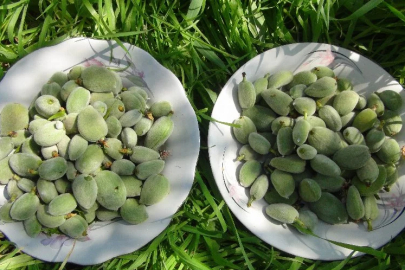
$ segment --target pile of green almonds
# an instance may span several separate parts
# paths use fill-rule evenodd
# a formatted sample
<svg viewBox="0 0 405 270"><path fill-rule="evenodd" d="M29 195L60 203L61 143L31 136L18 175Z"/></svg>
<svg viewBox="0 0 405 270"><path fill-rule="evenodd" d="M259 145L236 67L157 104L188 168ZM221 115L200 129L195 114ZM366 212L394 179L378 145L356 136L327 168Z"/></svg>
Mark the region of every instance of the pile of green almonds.
<svg viewBox="0 0 405 270"><path fill-rule="evenodd" d="M237 141L243 145L239 148L238 160L242 162L238 179L240 185L249 189L249 206L256 200L264 199L269 205L265 209L266 214L272 218L286 224L299 223L308 229L313 230L319 219L330 224L365 221L368 223L368 230L372 230L372 221L376 219L379 213L377 203L378 193L388 191L398 178L397 168L402 155L402 150L394 136L402 129L402 120L398 112L402 104L402 99L398 93L392 90L379 91L366 96L356 93L350 80L336 76L333 70L324 66L319 66L310 70L302 71L295 74L285 69L251 82L246 78L245 72L237 90L239 104L242 110L241 116L233 122L232 132Z"/></svg>
<svg viewBox="0 0 405 270"><path fill-rule="evenodd" d="M4 185L7 201L0 209L0 218L2 222L22 222L26 233L31 237L35 237L41 232L62 233L72 238L80 238L86 235L89 224L95 221L107 221L120 218L131 224L138 224L148 219L146 207L162 200L170 191L170 182L162 173L168 152L161 149L173 131L172 110L171 104L166 101L160 101L150 104L146 88L134 86L125 89L119 74L105 67L95 65L87 67L75 66L68 73L56 72L42 88L38 96L28 108L18 103L6 104L0 113L0 183Z"/></svg>

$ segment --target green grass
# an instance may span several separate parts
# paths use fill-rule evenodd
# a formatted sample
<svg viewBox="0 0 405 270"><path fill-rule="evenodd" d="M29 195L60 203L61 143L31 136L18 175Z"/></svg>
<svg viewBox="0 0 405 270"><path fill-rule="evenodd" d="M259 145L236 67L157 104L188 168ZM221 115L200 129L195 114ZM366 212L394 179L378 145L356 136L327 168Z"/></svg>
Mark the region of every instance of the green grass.
<svg viewBox="0 0 405 270"><path fill-rule="evenodd" d="M83 36L131 43L145 50L176 75L182 83L198 118L201 135L201 150L193 187L188 198L176 214L168 228L146 246L139 250L107 261L99 265L83 267L83 269L284 269L405 269L405 234L401 233L375 255L369 255L333 262L315 261L289 255L263 242L244 227L228 209L217 189L209 164L207 137L211 111L218 95L230 76L249 59L269 49L285 44L297 42L321 42L334 44L359 53L378 63L403 85L405 77L405 1L361 0L265 0L261 1L233 0L198 0L184 1L146 0L1 0L0 8L0 77L7 73L7 69L22 57L39 48L56 44L69 37ZM0 238L0 269L82 269L80 265L42 262L23 253L4 237Z"/></svg>

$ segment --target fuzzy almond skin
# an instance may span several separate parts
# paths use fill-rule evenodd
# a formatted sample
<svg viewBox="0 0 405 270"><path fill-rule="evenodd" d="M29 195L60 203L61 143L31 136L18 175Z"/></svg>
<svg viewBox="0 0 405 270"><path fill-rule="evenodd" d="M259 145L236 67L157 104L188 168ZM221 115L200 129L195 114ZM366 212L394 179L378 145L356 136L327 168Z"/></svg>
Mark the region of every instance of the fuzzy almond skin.
<svg viewBox="0 0 405 270"><path fill-rule="evenodd" d="M253 83L246 79L246 74L242 73L243 77L242 81L238 84L238 92L237 90L239 104L242 109L247 109L253 107L256 101L256 91L254 86Z"/></svg>
<svg viewBox="0 0 405 270"><path fill-rule="evenodd" d="M148 205L152 205L157 203L161 201L166 195L170 193L170 183L168 179L163 175L159 174L156 174L149 176L145 181L142 188L139 202L142 204Z"/></svg>
<svg viewBox="0 0 405 270"><path fill-rule="evenodd" d="M90 105L80 111L77 117L77 124L78 130L81 136L85 139L90 142L95 142L101 139L107 135L108 131L108 127L106 122L99 112Z"/></svg>
<svg viewBox="0 0 405 270"><path fill-rule="evenodd" d="M39 205L39 199L35 194L31 193L26 193L22 195L12 204L10 211L10 216L15 220L25 220L35 215L36 212Z"/></svg>
<svg viewBox="0 0 405 270"><path fill-rule="evenodd" d="M92 207L96 201L98 189L97 184L93 177L89 175L83 175L83 174L78 176L73 180L72 184L72 188L73 194L78 204L85 209L88 209Z"/></svg>
<svg viewBox="0 0 405 270"><path fill-rule="evenodd" d="M131 224L139 224L147 220L148 218L148 214L146 210L146 206L144 205L140 205L137 201L136 199L132 198L128 199L127 199L123 206L120 209L120 214L122 218L126 221Z"/></svg>
<svg viewBox="0 0 405 270"><path fill-rule="evenodd" d="M24 105L17 103L10 103L5 105L2 110L0 114L0 135L7 135L9 132L23 129L27 127L29 123L29 114L28 110Z"/></svg>
<svg viewBox="0 0 405 270"><path fill-rule="evenodd" d="M326 192L322 192L320 199L315 202L309 203L309 207L311 211L312 211L317 215L319 219L327 223L332 224L341 224L347 222L348 218L348 215L344 205L337 197L330 193Z"/></svg>
<svg viewBox="0 0 405 270"><path fill-rule="evenodd" d="M276 203L274 204L268 205L265 210L267 215L272 218L282 223L288 224L292 224L299 217L299 213L298 212L293 206L283 203Z"/></svg>
<svg viewBox="0 0 405 270"><path fill-rule="evenodd" d="M273 87L271 87L261 92L262 97L272 110L276 113L282 116L286 116L290 113L293 101L293 99L286 93Z"/></svg>
<svg viewBox="0 0 405 270"><path fill-rule="evenodd" d="M94 65L86 68L82 70L81 75L82 80L84 87L88 89L93 92L110 92L115 90L118 86L119 82L113 72L104 67Z"/></svg>
<svg viewBox="0 0 405 270"><path fill-rule="evenodd" d="M166 142L172 133L174 127L174 123L170 116L162 116L154 122L154 123L147 134L145 138L144 145L146 147L156 150Z"/></svg>
<svg viewBox="0 0 405 270"><path fill-rule="evenodd" d="M354 220L359 220L364 217L365 211L363 202L360 194L357 188L353 185L349 187L346 200L346 206L347 212L350 218Z"/></svg>
<svg viewBox="0 0 405 270"><path fill-rule="evenodd" d="M61 215L65 215L73 211L77 207L77 203L75 198L72 194L68 193L64 193L66 194L61 194L56 197L49 203L48 208L48 213L54 216Z"/></svg>
<svg viewBox="0 0 405 270"><path fill-rule="evenodd" d="M115 173L111 171L104 170L98 173L94 178L97 184L98 190L97 197L97 201L100 205L109 210L117 211L125 202L126 198L126 188L124 183L120 177Z"/></svg>
<svg viewBox="0 0 405 270"><path fill-rule="evenodd" d="M75 215L75 216L68 218L63 224L59 226L59 229L65 234L70 237L75 239L83 237L88 227L87 221L82 217L79 215Z"/></svg>

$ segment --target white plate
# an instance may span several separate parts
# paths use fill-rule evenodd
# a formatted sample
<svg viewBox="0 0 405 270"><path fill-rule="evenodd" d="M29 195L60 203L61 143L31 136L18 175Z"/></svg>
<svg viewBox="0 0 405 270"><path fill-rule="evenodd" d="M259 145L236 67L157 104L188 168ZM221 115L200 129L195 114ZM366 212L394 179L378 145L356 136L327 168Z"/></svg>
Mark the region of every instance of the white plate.
<svg viewBox="0 0 405 270"><path fill-rule="evenodd" d="M186 96L185 91L177 77L170 71L162 66L148 53L132 45L124 44L127 49L128 53L115 42L89 39L85 38L73 38L54 46L40 49L28 55L16 63L7 73L0 84L0 110L9 102L18 102L28 106L53 73L60 71L67 72L75 65L101 65L117 68L123 68L131 64L126 70L119 73L125 83L130 81L148 88L152 102L166 100L172 104L174 112L173 119L175 128L165 147L170 152L163 173L171 182L171 192L164 200L155 205L148 207L149 220L139 225L130 225L125 222L97 222L90 226L88 232L88 238L83 241L77 241L72 253L69 258L69 262L84 265L90 265L100 263L116 256L132 252L142 247L153 239L167 227L173 216L186 199L192 187L200 142L197 120L193 109ZM0 230L13 242L26 253L41 260L53 262L62 262L72 248L73 240L61 235L53 235L49 237L43 234L34 239L27 236L24 231L21 223L10 223L0 225ZM3 187L0 189L0 205L4 204Z"/></svg>
<svg viewBox="0 0 405 270"><path fill-rule="evenodd" d="M240 116L241 111L237 101L237 84L242 80L242 72L246 72L248 80L253 81L262 77L267 73L272 74L279 70L289 70L295 72L303 70L308 70L317 65L328 66L332 68L338 76L345 77L351 80L354 85L354 90L366 96L377 90L391 89L399 92L403 95L402 87L385 71L372 61L354 52L336 46L314 43L299 43L279 47L269 50L253 58L240 68L228 81L223 88L217 100L212 113L212 117L220 121L231 123ZM210 163L218 187L226 203L237 218L252 232L267 243L281 250L296 256L319 260L338 260L343 259L353 251L339 247L328 242L311 236L299 234L293 227L280 225L264 215L264 209L267 204L263 199L253 203L249 209L246 205L248 200L247 194L248 190L238 184L236 171L242 162L235 161L240 144L234 139L229 126L211 121L208 135ZM314 232L321 237L346 243L377 248L385 244L398 234L405 227L405 216L404 212L405 200L405 166L400 166L399 171L400 177L398 182L389 193L382 193L379 203L381 213L379 218L373 222L374 231L368 232L363 223L356 224L330 225L320 222ZM401 146L405 144L405 130L395 137ZM354 256L362 255L356 252ZM402 108L401 115L405 112Z"/></svg>

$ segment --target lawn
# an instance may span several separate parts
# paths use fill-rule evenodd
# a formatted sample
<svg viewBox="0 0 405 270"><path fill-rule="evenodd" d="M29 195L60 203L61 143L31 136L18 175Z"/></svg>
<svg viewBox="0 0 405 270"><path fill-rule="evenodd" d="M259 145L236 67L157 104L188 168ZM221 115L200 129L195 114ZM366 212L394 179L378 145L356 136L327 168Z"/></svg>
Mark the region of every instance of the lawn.
<svg viewBox="0 0 405 270"><path fill-rule="evenodd" d="M53 45L71 37L91 37L97 39L111 39L132 44L142 48L175 74L181 82L194 109L199 123L201 140L200 153L193 186L189 196L173 218L166 230L146 246L132 253L120 256L98 265L82 267L72 264L42 262L25 254L2 235L0 241L0 269L195 269L385 269L405 269L405 236L403 232L375 253L354 258L331 262L316 261L293 256L267 244L246 229L230 211L219 193L209 164L207 135L211 112L217 97L230 76L247 61L265 51L278 46L298 42L316 42L333 44L354 51L376 62L404 86L405 76L405 0L263 0L197 0L185 1L149 0L0 0L0 78L7 74L7 69L24 56L40 48Z"/></svg>

